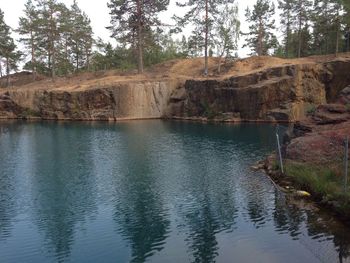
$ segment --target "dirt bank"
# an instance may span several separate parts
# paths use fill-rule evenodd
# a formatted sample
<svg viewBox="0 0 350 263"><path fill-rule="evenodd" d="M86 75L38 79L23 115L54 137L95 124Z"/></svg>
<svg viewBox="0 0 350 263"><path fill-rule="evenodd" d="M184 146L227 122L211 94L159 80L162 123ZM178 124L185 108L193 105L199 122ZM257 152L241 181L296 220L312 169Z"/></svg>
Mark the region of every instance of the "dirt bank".
<svg viewBox="0 0 350 263"><path fill-rule="evenodd" d="M344 72L350 72L350 54L343 54L339 57L327 56L288 60L271 57L257 57L225 62L219 75L217 71L218 58L210 58L208 78L202 75L203 62L202 58L169 61L155 66L147 70L145 74L137 75L133 72L112 71L88 73L57 79L53 82L50 78L33 81L25 74L27 81L21 81L21 75L12 76L12 87L0 89L0 118L31 118L77 120L107 120L153 118L193 119L227 121L295 121L303 119L308 109L332 100L338 92L350 83L350 75Z"/></svg>

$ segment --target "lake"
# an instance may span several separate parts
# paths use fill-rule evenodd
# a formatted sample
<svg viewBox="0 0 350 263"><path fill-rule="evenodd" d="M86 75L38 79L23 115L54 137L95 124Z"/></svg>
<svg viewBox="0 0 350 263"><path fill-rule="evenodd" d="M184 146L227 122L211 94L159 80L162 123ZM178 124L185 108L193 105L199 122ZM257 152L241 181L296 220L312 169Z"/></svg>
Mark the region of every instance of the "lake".
<svg viewBox="0 0 350 263"><path fill-rule="evenodd" d="M323 211L318 211L310 205L293 201L275 189L269 178L262 173L250 171L250 166L275 149L275 126L267 124L210 124L156 121L140 121L116 123L90 122L0 122L0 262L217 262L350 262L350 229Z"/></svg>

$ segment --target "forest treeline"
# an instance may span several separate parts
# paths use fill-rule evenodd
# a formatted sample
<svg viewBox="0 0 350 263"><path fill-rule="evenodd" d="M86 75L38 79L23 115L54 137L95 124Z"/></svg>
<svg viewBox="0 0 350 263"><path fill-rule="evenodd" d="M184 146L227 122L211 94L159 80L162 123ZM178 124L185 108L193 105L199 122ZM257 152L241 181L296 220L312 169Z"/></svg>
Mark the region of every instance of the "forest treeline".
<svg viewBox="0 0 350 263"><path fill-rule="evenodd" d="M117 43L116 47L94 37L90 19L80 8L75 0L69 7L57 0L28 0L23 9L23 16L19 18L19 28L10 28L6 23L3 12L0 8L0 71L1 77L15 71L20 63L24 64L24 69L32 71L34 79L37 73L53 77L68 75L78 72L117 69L137 69L141 74L145 67L170 59L205 56L203 73L208 74L208 56L216 56L222 58L237 57L238 41L242 35L245 39L245 45L251 49L251 55L272 55L289 58L302 57L312 55L336 54L339 52L350 51L350 0L279 0L277 7L271 0L257 0L254 6L245 10L246 21L239 21L237 0L186 0L176 3L178 10L184 9L183 15L175 14L169 24L162 23L158 16L160 12L167 10L170 0L154 0L150 1L132 0L109 0L108 5L111 24L106 26ZM177 39L186 26L192 26L192 34ZM249 32L241 32L241 23L249 23ZM277 8L280 12L280 21L277 28L275 19ZM12 31L16 32L19 38L13 39Z"/></svg>

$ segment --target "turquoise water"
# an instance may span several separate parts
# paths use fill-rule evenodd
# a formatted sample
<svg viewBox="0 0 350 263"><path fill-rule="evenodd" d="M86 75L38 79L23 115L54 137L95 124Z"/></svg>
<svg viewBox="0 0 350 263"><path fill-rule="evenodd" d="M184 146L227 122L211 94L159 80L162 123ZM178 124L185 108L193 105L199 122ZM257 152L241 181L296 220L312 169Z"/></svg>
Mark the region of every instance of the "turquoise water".
<svg viewBox="0 0 350 263"><path fill-rule="evenodd" d="M246 262L349 262L350 242L350 230L333 218L290 200L276 190L266 176L259 172L251 172L249 166L275 148L273 126L248 124L236 125L217 125L190 123L154 121L139 121L115 124L103 123L52 123L0 122L0 262Z"/></svg>

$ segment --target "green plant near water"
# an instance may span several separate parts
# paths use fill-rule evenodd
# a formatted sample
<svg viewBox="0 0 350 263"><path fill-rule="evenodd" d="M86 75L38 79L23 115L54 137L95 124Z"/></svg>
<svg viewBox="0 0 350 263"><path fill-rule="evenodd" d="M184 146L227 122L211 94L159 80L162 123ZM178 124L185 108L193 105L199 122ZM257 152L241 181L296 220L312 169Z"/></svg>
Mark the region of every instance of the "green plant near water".
<svg viewBox="0 0 350 263"><path fill-rule="evenodd" d="M307 114L309 115L313 115L316 111L316 106L313 104L312 104L308 106L306 110Z"/></svg>
<svg viewBox="0 0 350 263"><path fill-rule="evenodd" d="M275 172L276 171L280 169L280 165L279 164L275 159L272 163L272 168Z"/></svg>
<svg viewBox="0 0 350 263"><path fill-rule="evenodd" d="M204 110L204 114L209 120L213 119L217 116L217 112L214 110L213 109L206 101L205 103L203 103Z"/></svg>
<svg viewBox="0 0 350 263"><path fill-rule="evenodd" d="M287 176L294 180L298 186L305 190L310 191L320 199L327 201L333 201L337 202L338 209L345 213L349 214L350 204L350 189L344 190L344 178L335 171L327 167L313 165L309 165L288 161L285 166Z"/></svg>
<svg viewBox="0 0 350 263"><path fill-rule="evenodd" d="M345 105L347 112L350 112L350 103L348 103Z"/></svg>
<svg viewBox="0 0 350 263"><path fill-rule="evenodd" d="M33 110L29 108L27 108L23 110L21 114L22 117L25 118L34 117L38 117L40 116L39 112Z"/></svg>

